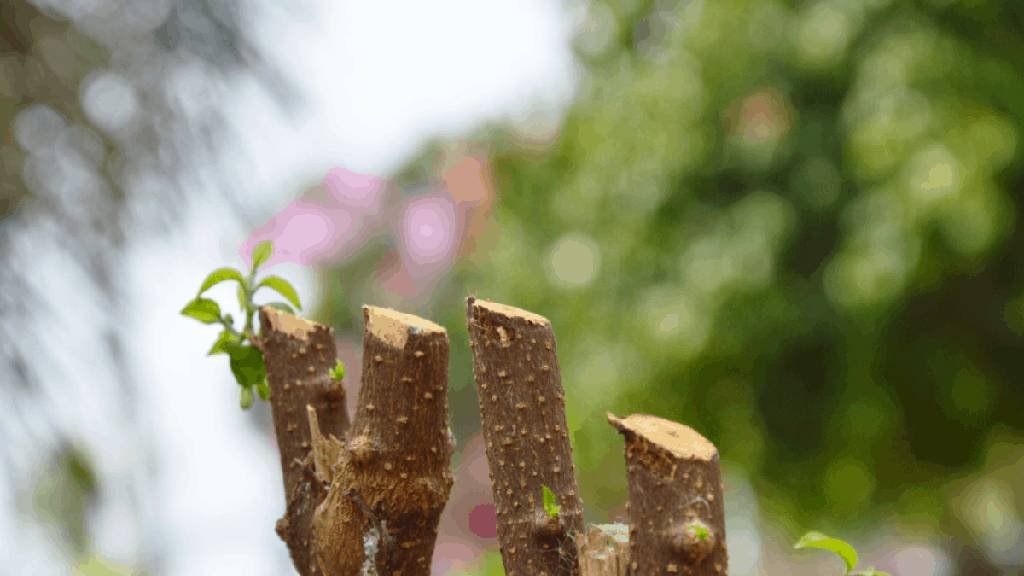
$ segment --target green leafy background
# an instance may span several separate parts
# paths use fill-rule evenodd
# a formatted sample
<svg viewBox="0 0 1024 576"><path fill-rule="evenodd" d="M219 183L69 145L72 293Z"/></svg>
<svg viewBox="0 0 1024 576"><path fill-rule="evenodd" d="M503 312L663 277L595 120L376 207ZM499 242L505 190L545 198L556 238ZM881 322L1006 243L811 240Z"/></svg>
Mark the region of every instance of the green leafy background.
<svg viewBox="0 0 1024 576"><path fill-rule="evenodd" d="M586 72L576 100L556 130L542 133L541 144L521 128L489 127L459 146L486 158L498 199L477 247L419 310L442 322L452 333L453 414L460 438L472 437L478 424L465 337L463 297L469 293L523 307L550 317L556 330L579 480L590 520L621 516L625 490L621 441L604 420L605 411L652 413L690 424L718 444L728 476L754 487L763 520L790 542L814 526L840 534L939 541L955 556L964 550L985 550L995 519L980 519L962 495L976 482L995 477L999 490L1017 495L998 517L1019 522L1022 511L1024 409L1024 239L1019 222L1024 186L1024 7L1016 2L726 0L674 3L617 0L593 3L575 47ZM325 287L346 284L320 311L338 325L357 330L359 300L374 297L373 282L358 280L381 260L371 255L324 274ZM452 153L451 143L439 142L403 170L398 182L409 184L435 179Z"/></svg>

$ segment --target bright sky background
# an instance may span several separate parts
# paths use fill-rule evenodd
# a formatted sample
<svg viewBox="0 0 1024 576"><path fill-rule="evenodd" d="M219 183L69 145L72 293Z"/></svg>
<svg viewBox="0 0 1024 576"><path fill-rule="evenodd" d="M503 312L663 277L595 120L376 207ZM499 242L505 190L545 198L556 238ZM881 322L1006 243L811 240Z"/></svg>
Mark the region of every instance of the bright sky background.
<svg viewBox="0 0 1024 576"><path fill-rule="evenodd" d="M569 47L574 18L563 4L542 0L452 1L423 3L394 0L367 2L342 2L315 0L316 13L286 16L269 7L252 25L253 35L270 61L286 73L307 107L297 116L283 116L252 86L241 88L253 95L226 112L248 152L253 177L261 180L276 204L282 192L305 180L319 181L328 168L342 164L355 171L386 173L414 154L427 138L439 135L452 136L467 132L486 120L522 118L529 113L563 108L571 97L577 74Z"/></svg>

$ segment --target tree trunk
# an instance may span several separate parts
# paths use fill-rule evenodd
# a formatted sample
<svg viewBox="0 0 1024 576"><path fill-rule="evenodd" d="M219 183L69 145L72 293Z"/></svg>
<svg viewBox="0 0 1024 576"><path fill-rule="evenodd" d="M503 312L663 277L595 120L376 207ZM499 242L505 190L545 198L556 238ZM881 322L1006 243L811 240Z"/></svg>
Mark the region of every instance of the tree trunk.
<svg viewBox="0 0 1024 576"><path fill-rule="evenodd" d="M618 523L614 524L589 525L585 534L577 542L580 570L580 576L627 576L629 564L629 549L628 526Z"/></svg>
<svg viewBox="0 0 1024 576"><path fill-rule="evenodd" d="M621 419L609 414L608 421L624 435L629 489L630 543L630 573L637 576L649 576L659 574L684 574L690 576L725 576L728 570L722 484L720 475L718 451L713 444L689 427L653 416L634 415Z"/></svg>
<svg viewBox="0 0 1024 576"><path fill-rule="evenodd" d="M428 576L439 519L453 483L449 462L454 444L448 424L447 391L448 338L444 328L423 319L384 308L364 307L365 328L364 339L363 378L356 414L346 443L315 433L319 461L335 461L334 466L317 466L317 473L331 482L328 495L314 517L315 555L325 576L385 575Z"/></svg>
<svg viewBox="0 0 1024 576"><path fill-rule="evenodd" d="M314 511L325 495L325 486L315 478L311 456L311 434L308 426L307 406L311 406L328 433L342 439L348 426L344 391L341 385L330 378L329 371L337 361L335 338L331 328L267 307L260 309L261 333L260 346L264 355L271 395L271 408L280 456L286 497L286 514L278 521L277 532L287 545L296 569L302 576L320 576L310 553L311 524Z"/></svg>
<svg viewBox="0 0 1024 576"><path fill-rule="evenodd" d="M498 533L506 576L562 576L578 574L577 553L574 539L583 529L582 506L578 493L564 409L564 399L552 327L547 318L506 305L468 298L468 327L475 360L474 364L484 437L498 519ZM553 490L561 509L556 518L550 518L543 506L543 485Z"/></svg>

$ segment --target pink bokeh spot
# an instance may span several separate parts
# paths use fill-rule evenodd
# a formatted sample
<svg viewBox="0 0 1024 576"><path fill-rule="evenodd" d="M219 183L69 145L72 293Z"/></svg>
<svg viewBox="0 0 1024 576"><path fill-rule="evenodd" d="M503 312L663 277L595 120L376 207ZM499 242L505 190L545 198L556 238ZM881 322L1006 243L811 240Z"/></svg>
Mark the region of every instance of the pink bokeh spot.
<svg viewBox="0 0 1024 576"><path fill-rule="evenodd" d="M464 542L452 540L445 541L442 536L437 543L433 554L432 569L432 574L446 574L459 573L472 567L480 556L478 550Z"/></svg>
<svg viewBox="0 0 1024 576"><path fill-rule="evenodd" d="M247 261L251 261L251 253L255 245L265 240L272 240L275 249L266 266L282 262L294 262L303 265L315 265L336 257L343 247L358 236L358 227L354 218L346 209L328 207L300 198L274 216L267 224L255 230L242 246L242 253Z"/></svg>
<svg viewBox="0 0 1024 576"><path fill-rule="evenodd" d="M318 190L293 202L250 235L241 250L244 259L250 260L254 245L268 239L274 242L274 250L267 266L287 261L309 266L329 265L344 261L374 237L387 235L396 241L395 250L382 262L379 270L381 287L404 298L422 297L454 264L467 231L467 215L483 202L479 193L479 162L473 161L461 169L468 174L450 179L458 192L457 197L442 187L408 199L392 197L393 187L387 179L333 167L325 176Z"/></svg>
<svg viewBox="0 0 1024 576"><path fill-rule="evenodd" d="M417 277L418 267L428 267L448 261L454 256L459 231L455 207L450 199L440 196L426 196L411 201L407 206L403 215L402 230L403 246L408 257L411 271Z"/></svg>
<svg viewBox="0 0 1024 576"><path fill-rule="evenodd" d="M256 244L265 240L274 241L274 251L266 266L282 262L293 262L308 266L324 264L335 261L354 251L369 232L373 216L379 212L387 182L381 177L358 173L342 168L334 168L327 173L322 184L327 193L325 199L315 201L308 198L299 198L273 217L268 223L254 231L242 246L241 253L245 261L251 261L251 253Z"/></svg>
<svg viewBox="0 0 1024 576"><path fill-rule="evenodd" d="M362 209L376 209L379 205L386 181L381 177L357 173L343 168L334 168L329 171L324 180L324 184L330 194L339 204Z"/></svg>
<svg viewBox="0 0 1024 576"><path fill-rule="evenodd" d="M479 538L486 539L491 539L496 538L497 534L496 519L496 507L492 504L482 504L475 507L470 511L468 519L470 531Z"/></svg>

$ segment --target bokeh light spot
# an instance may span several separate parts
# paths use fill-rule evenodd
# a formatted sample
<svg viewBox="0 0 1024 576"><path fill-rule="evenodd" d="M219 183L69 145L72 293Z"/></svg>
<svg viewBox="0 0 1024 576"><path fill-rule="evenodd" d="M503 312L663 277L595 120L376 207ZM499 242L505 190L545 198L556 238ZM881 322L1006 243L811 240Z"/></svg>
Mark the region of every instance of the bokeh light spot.
<svg viewBox="0 0 1024 576"><path fill-rule="evenodd" d="M497 537L497 522L496 509L493 504L482 504L475 507L470 511L468 519L470 531L479 538L488 539L492 539Z"/></svg>
<svg viewBox="0 0 1024 576"><path fill-rule="evenodd" d="M552 245L548 253L549 275L553 283L569 288L581 287L590 284L598 274L600 266L600 248L590 237L580 233L571 233L562 237Z"/></svg>
<svg viewBox="0 0 1024 576"><path fill-rule="evenodd" d="M132 85L121 76L112 72L106 71L91 75L84 83L81 96L83 109L91 121L107 132L114 133L121 131L133 120L138 110L138 98Z"/></svg>
<svg viewBox="0 0 1024 576"><path fill-rule="evenodd" d="M850 510L856 510L865 505L873 493L875 480L873 475L863 462L853 458L838 458L829 465L825 478L824 492L831 505L837 509Z"/></svg>
<svg viewBox="0 0 1024 576"><path fill-rule="evenodd" d="M403 216L402 226L403 234L403 247L413 266L431 265L443 262L454 256L458 231L455 210L451 201L440 197L425 197L414 200L407 206Z"/></svg>

